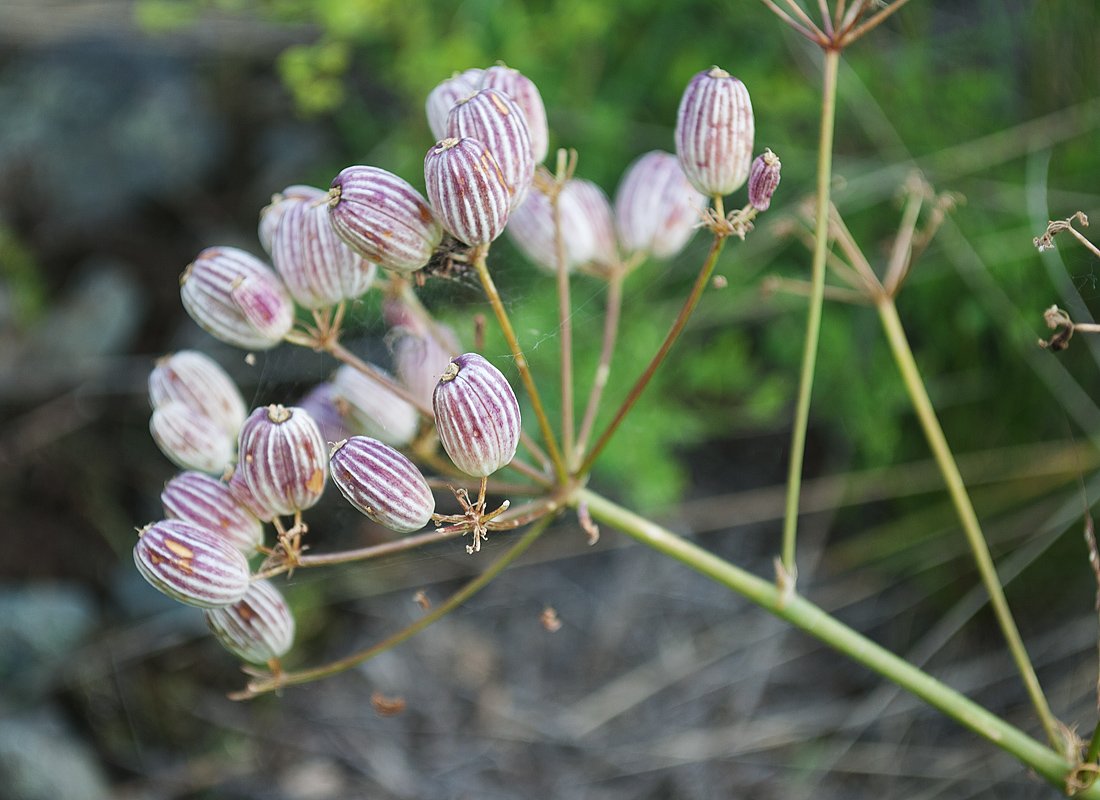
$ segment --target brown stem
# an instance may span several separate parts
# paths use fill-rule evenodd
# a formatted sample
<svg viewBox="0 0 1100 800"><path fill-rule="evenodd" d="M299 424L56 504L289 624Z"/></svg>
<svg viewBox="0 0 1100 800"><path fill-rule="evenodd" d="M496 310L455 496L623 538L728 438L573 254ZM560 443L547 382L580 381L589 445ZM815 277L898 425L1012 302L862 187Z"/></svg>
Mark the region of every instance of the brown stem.
<svg viewBox="0 0 1100 800"><path fill-rule="evenodd" d="M907 3L909 0L896 0L892 4L877 13L861 25L843 35L838 42L838 47L842 49L856 40L877 26Z"/></svg>
<svg viewBox="0 0 1100 800"><path fill-rule="evenodd" d="M578 461L584 454L595 422L603 392L609 378L611 362L617 337L621 307L623 283L625 276L625 272L615 272L609 281L603 338L600 358L588 399L585 413L574 453L574 461Z"/></svg>

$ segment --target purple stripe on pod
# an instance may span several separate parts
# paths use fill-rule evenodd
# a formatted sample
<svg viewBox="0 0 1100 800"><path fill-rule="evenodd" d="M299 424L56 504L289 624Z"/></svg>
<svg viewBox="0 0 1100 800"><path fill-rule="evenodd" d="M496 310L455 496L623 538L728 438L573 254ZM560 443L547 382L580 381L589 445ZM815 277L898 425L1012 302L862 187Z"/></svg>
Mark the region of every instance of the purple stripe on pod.
<svg viewBox="0 0 1100 800"><path fill-rule="evenodd" d="M409 443L415 437L419 424L419 413L416 408L395 394L387 387L350 366L344 365L338 369L333 378L335 402L343 401L347 405L345 417L353 431L378 439L394 447L400 447ZM342 414L346 410L337 405Z"/></svg>
<svg viewBox="0 0 1100 800"><path fill-rule="evenodd" d="M764 153L760 155L753 161L748 182L748 193L750 202L757 211L766 211L769 207L772 196L780 181L781 162L778 158L770 149L766 149Z"/></svg>
<svg viewBox="0 0 1100 800"><path fill-rule="evenodd" d="M589 182L574 178L566 184L558 198L568 269L597 265L590 272L602 275L615 259L614 227L606 197L600 189ZM506 231L512 242L537 265L551 272L557 272L556 230L552 204L547 196L534 187L525 202L511 213Z"/></svg>
<svg viewBox="0 0 1100 800"><path fill-rule="evenodd" d="M431 407L435 387L452 357L460 352L454 333L446 326L437 324L437 328L442 329L439 336L431 332L420 333L408 328L398 328L391 331L388 339L398 379L426 406ZM447 340L446 345L440 340Z"/></svg>
<svg viewBox="0 0 1100 800"><path fill-rule="evenodd" d="M528 126L534 160L536 164L544 162L548 152L549 138L546 110L538 88L532 81L517 70L499 64L485 70L480 83L480 88L485 89L491 88L502 92L515 102L523 113Z"/></svg>
<svg viewBox="0 0 1100 800"><path fill-rule="evenodd" d="M314 187L303 185L294 185L285 189L280 193L273 194L270 204L261 210L258 237L263 248L270 256L272 252L272 241L282 215L288 206L288 201L305 200L310 202L327 198L327 192Z"/></svg>
<svg viewBox="0 0 1100 800"><path fill-rule="evenodd" d="M512 388L502 373L479 354L469 353L452 359L435 390L434 401L437 428L441 442L454 463L464 472L475 477L488 476L511 461L515 454L521 431L520 409Z"/></svg>
<svg viewBox="0 0 1100 800"><path fill-rule="evenodd" d="M210 357L198 351L185 350L160 358L149 376L148 385L151 404L155 408L171 401L178 401L213 421L230 436L235 438L247 414L245 403L235 383L220 365Z"/></svg>
<svg viewBox="0 0 1100 800"><path fill-rule="evenodd" d="M326 443L333 444L347 438L353 434L348 422L346 402L338 398L335 386L329 381L318 384L298 402L297 406L306 411L316 422ZM343 414L340 409L341 405L345 406Z"/></svg>
<svg viewBox="0 0 1100 800"><path fill-rule="evenodd" d="M155 409L150 420L150 432L163 453L176 465L186 470L195 470L214 475L221 474L233 457L234 438L208 417L195 411L183 402L169 401Z"/></svg>
<svg viewBox="0 0 1100 800"><path fill-rule="evenodd" d="M567 182L562 191L567 203L576 203L581 215L587 222L587 228L591 237L591 254L584 262L608 270L618 264L617 242L615 233L611 206L606 194L597 184L584 179L572 179Z"/></svg>
<svg viewBox="0 0 1100 800"><path fill-rule="evenodd" d="M434 216L427 201L406 181L384 170L366 166L354 166L343 169L334 180L329 195L329 213L332 226L339 236L361 255L385 268L406 273L414 271L426 265L442 238L443 228Z"/></svg>
<svg viewBox="0 0 1100 800"><path fill-rule="evenodd" d="M316 423L303 409L273 405L254 410L242 427L239 441L238 468L258 505L278 515L289 515L310 507L318 501L323 493L327 468L325 443Z"/></svg>
<svg viewBox="0 0 1100 800"><path fill-rule="evenodd" d="M142 576L155 588L179 602L202 608L217 608L233 604L243 598L249 587L250 570L245 556L226 539L192 523L181 520L166 520L148 526L141 531L134 552L135 563Z"/></svg>
<svg viewBox="0 0 1100 800"><path fill-rule="evenodd" d="M252 581L244 598L231 605L205 611L204 618L213 635L229 651L246 662L264 664L285 654L292 647L295 631L295 621L287 603L279 591L267 580Z"/></svg>
<svg viewBox="0 0 1100 800"><path fill-rule="evenodd" d="M507 95L494 89L483 89L469 97L458 101L448 115L447 136L458 139L472 138L484 144L493 155L509 194L509 209L517 208L525 199L532 185L535 163L529 131L524 113Z"/></svg>
<svg viewBox="0 0 1100 800"><path fill-rule="evenodd" d="M483 71L478 69L472 69L462 73L455 72L452 77L441 82L429 94L426 101L426 113L431 132L437 141L447 137L447 117L456 102L469 96L478 91Z"/></svg>
<svg viewBox="0 0 1100 800"><path fill-rule="evenodd" d="M676 152L688 181L708 198L731 194L747 180L751 166L754 132L754 117L749 94L743 83L718 67L695 74L686 88L679 107L675 132Z"/></svg>
<svg viewBox="0 0 1100 800"><path fill-rule="evenodd" d="M184 472L169 481L160 495L165 514L168 519L179 519L191 522L224 538L248 556L254 553L263 542L263 526L259 519L233 497L226 482L198 472Z"/></svg>
<svg viewBox="0 0 1100 800"><path fill-rule="evenodd" d="M271 251L274 266L294 299L305 308L316 309L331 306L345 299L357 299L370 288L377 266L362 257L341 240L330 224L326 193L314 189L313 197L287 196L280 204L279 219L272 238Z"/></svg>
<svg viewBox="0 0 1100 800"><path fill-rule="evenodd" d="M615 220L620 242L627 252L650 252L655 258L666 259L680 252L693 235L700 218L700 212L707 207L707 199L688 182L677 158L672 154L661 151L653 151L636 159L628 168L618 188L615 199Z"/></svg>
<svg viewBox="0 0 1100 800"><path fill-rule="evenodd" d="M244 475L235 464L228 467L223 477L228 483L229 491L238 502L259 519L263 522L272 522L276 514L273 510L262 505L253 494L247 483Z"/></svg>
<svg viewBox="0 0 1100 800"><path fill-rule="evenodd" d="M441 141L429 150L425 158L425 176L428 196L434 212L452 234L467 245L476 246L490 243L502 233L508 218L510 194L497 163L487 146L478 140L469 137L460 139L451 138Z"/></svg>
<svg viewBox="0 0 1100 800"><path fill-rule="evenodd" d="M370 437L355 436L337 445L329 459L332 478L346 499L361 512L376 522L400 533L408 533L418 530L427 524L435 510L435 500L430 488L415 464L395 449Z"/></svg>
<svg viewBox="0 0 1100 800"><path fill-rule="evenodd" d="M203 329L220 339L236 346L248 349L268 349L278 344L293 324L293 302L275 272L260 260L241 250L229 246L204 249L180 277L181 297L186 310Z"/></svg>

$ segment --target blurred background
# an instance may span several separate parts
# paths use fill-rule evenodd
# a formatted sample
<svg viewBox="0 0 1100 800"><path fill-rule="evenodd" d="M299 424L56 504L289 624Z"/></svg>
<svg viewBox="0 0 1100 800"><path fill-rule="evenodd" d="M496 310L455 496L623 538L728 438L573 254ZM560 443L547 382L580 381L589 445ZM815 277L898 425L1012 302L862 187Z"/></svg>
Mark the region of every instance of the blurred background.
<svg viewBox="0 0 1100 800"><path fill-rule="evenodd" d="M1054 797L1054 791L988 745L722 589L607 529L596 548L567 517L525 559L460 610L399 648L337 678L241 704L226 699L246 678L205 631L200 614L157 595L132 567L134 528L162 516L158 492L175 471L149 437L145 378L159 354L192 346L215 356L254 404L297 401L335 362L285 346L250 363L193 325L180 306L177 276L201 248L228 243L258 253L257 216L272 194L295 182L324 186L347 164L375 164L422 186L422 157L432 143L422 106L428 90L456 70L503 61L535 80L548 107L552 146L578 149L579 173L613 194L625 166L648 149L670 149L678 98L691 75L716 63L747 83L755 110L757 152L768 146L783 159L783 184L753 233L727 247L717 268L728 286L705 297L683 340L598 467L592 484L761 575L774 574L793 399L805 325L805 299L762 290L770 275L808 280L810 256L796 232L815 169L822 58L757 2L545 0L0 0L0 798L375 798ZM900 190L912 171L965 198L915 267L898 304L950 443L956 451L1053 710L1087 739L1096 723L1097 623L1081 513L1100 494L1100 341L1081 334L1060 354L1039 349L1043 310L1056 302L1080 322L1100 303L1100 263L1065 233L1042 255L1031 244L1051 219L1100 214L1100 6L1068 0L914 0L842 58L836 140L836 203L870 258L882 265L901 217ZM991 616L873 309L826 305L808 451L798 587L812 600L1038 737L1039 731ZM295 574L285 585L300 629L289 667L319 663L365 646L417 618L416 591L439 603L507 542L501 537L476 561L457 542L391 560ZM613 412L673 320L708 246L700 235L673 262L646 264L626 282L623 326L606 403ZM489 260L534 365L552 376L558 347L553 283L502 240ZM574 286L579 398L587 392L602 326L604 287L583 275ZM382 535L332 492L309 517L316 550L365 544ZM471 314L488 310L474 284L435 279L420 296L472 346ZM377 299L354 311L353 349L385 363ZM404 712L386 717L373 697L405 700ZM539 622L549 605L563 624L553 633Z"/></svg>

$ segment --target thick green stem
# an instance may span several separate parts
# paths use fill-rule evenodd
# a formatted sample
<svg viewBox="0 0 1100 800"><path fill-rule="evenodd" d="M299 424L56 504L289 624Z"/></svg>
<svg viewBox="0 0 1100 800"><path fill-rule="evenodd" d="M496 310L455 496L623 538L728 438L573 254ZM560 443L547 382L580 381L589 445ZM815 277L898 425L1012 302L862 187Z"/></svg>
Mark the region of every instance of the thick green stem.
<svg viewBox="0 0 1100 800"><path fill-rule="evenodd" d="M990 596L991 604L1006 641L1048 738L1055 747L1063 746L1058 724L1048 705L1010 610L978 520L953 456L939 423L918 369L892 298L883 294L878 300L877 305L882 323L899 369L925 434L944 479L977 564L981 578Z"/></svg>
<svg viewBox="0 0 1100 800"><path fill-rule="evenodd" d="M825 50L822 109L818 156L815 242L812 266L811 293L799 388L792 438L782 545L782 567L791 580L796 575L795 552L799 502L809 410L815 371L825 286L825 272L828 241L832 151L839 52L834 50Z"/></svg>
<svg viewBox="0 0 1100 800"><path fill-rule="evenodd" d="M996 715L844 624L800 596L784 597L774 584L731 564L660 526L589 490L581 489L575 495L577 501L586 503L592 517L617 528L639 541L679 561L736 592L910 692L1025 763L1063 792L1073 766L1058 753L1038 742ZM1100 785L1082 791L1078 797L1100 798Z"/></svg>

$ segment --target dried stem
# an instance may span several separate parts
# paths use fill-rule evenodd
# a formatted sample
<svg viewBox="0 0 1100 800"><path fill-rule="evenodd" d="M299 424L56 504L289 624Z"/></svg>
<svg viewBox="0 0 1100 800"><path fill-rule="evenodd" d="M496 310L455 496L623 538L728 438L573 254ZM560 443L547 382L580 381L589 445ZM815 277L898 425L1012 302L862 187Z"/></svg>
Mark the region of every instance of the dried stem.
<svg viewBox="0 0 1100 800"><path fill-rule="evenodd" d="M603 391L609 379L611 362L617 337L622 300L622 294L625 272L616 271L609 280L601 353L589 395L585 412L574 454L574 461L578 462L582 458L594 425Z"/></svg>

